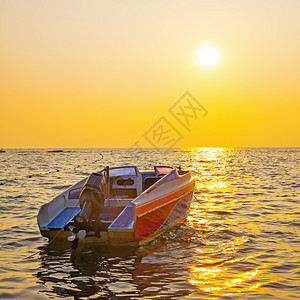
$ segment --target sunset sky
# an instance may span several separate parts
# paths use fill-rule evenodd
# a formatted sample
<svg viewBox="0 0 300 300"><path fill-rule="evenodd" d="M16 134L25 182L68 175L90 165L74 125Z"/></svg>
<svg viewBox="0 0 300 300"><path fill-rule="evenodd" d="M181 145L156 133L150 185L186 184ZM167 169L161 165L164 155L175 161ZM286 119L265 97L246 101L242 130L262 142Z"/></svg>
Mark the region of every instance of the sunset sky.
<svg viewBox="0 0 300 300"><path fill-rule="evenodd" d="M223 1L203 0L168 1L164 0L66 1L0 0L0 85L1 117L0 148L35 148L110 147L130 147L134 144L145 147L151 147L151 130L163 118L164 122L182 138L175 145L181 147L223 147L300 146L300 0ZM169 110L187 93L203 108L202 112L189 110L190 116L188 129ZM201 50L210 48L217 55L211 64L208 56L201 61Z"/></svg>

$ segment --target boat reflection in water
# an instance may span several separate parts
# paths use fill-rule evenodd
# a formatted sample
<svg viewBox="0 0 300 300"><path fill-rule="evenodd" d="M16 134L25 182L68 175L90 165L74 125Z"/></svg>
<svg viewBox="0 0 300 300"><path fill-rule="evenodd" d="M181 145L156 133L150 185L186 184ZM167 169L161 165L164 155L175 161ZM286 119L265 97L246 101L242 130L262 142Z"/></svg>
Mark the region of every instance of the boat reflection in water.
<svg viewBox="0 0 300 300"><path fill-rule="evenodd" d="M119 299L130 299L130 297L153 297L158 294L166 299L182 295L188 295L194 290L193 286L186 281L185 276L181 278L187 271L185 265L181 263L181 268L176 262L176 258L169 257L168 251L163 255L156 252L160 252L164 246L166 241L159 239L151 245L138 247L123 247L111 246L95 247L95 245L71 252L69 248L60 243L55 242L42 251L40 255L40 266L38 271L35 275L38 279L38 283L42 284L39 293L44 294L50 297L74 297L74 299L93 297L90 299Z"/></svg>

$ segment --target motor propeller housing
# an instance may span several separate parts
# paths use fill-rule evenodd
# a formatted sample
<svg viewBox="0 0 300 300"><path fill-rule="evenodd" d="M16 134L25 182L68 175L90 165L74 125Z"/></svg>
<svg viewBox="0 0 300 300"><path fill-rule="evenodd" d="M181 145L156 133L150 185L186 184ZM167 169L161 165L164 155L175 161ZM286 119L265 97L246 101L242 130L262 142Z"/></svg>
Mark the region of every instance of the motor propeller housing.
<svg viewBox="0 0 300 300"><path fill-rule="evenodd" d="M104 194L105 186L105 178L102 174L96 173L92 173L87 179L81 190L79 198L79 202L81 211L75 218L75 226L80 229L92 230L91 225L98 221L100 212L101 212L104 206L105 198L105 192Z"/></svg>

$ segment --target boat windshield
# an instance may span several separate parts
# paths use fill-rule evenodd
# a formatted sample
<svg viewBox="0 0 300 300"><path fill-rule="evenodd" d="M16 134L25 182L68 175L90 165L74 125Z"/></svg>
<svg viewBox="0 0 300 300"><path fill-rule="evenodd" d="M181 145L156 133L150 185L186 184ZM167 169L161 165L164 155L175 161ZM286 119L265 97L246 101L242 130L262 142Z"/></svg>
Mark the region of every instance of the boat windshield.
<svg viewBox="0 0 300 300"><path fill-rule="evenodd" d="M174 169L171 167L165 167L155 166L155 168L156 176L161 175L165 175L171 172Z"/></svg>
<svg viewBox="0 0 300 300"><path fill-rule="evenodd" d="M179 174L178 174L177 170L175 170L172 172L173 173L169 175L167 179L168 181L171 180L178 178L179 178Z"/></svg>
<svg viewBox="0 0 300 300"><path fill-rule="evenodd" d="M121 167L119 168L113 168L109 170L110 174L111 177L120 176L136 176L136 169L133 167Z"/></svg>

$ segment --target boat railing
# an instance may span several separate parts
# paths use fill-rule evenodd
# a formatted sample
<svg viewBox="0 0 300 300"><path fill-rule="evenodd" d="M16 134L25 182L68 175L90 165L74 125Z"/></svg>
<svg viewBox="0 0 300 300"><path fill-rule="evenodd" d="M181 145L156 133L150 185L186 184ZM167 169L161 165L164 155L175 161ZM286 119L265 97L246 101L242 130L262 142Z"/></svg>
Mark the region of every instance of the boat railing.
<svg viewBox="0 0 300 300"><path fill-rule="evenodd" d="M131 202L133 206L135 206L145 201L149 198L149 194L154 190L160 187L160 186L177 178L179 178L176 168L173 168L168 174L162 177L152 185L150 186L146 189Z"/></svg>

